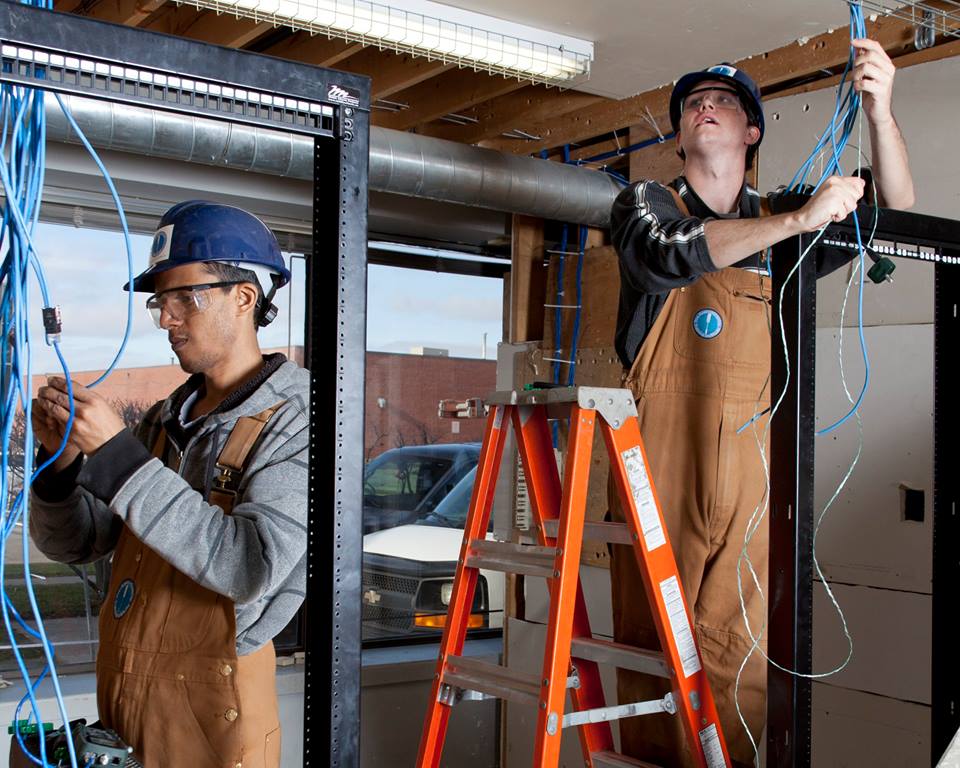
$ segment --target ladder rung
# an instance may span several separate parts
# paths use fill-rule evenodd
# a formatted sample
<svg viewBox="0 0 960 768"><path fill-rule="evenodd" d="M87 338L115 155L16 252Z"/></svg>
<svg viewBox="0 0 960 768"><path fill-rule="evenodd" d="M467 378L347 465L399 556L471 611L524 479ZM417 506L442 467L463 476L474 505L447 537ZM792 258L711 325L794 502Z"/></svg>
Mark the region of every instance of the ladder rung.
<svg viewBox="0 0 960 768"><path fill-rule="evenodd" d="M595 522L586 521L584 525L583 539L587 541L629 545L633 543L629 530L625 523ZM544 535L548 538L557 538L559 529L559 519L551 519L543 521Z"/></svg>
<svg viewBox="0 0 960 768"><path fill-rule="evenodd" d="M541 689L538 676L516 671L499 665L470 658L452 656L447 659L442 682L467 690L477 691L498 698L524 704L537 704Z"/></svg>
<svg viewBox="0 0 960 768"><path fill-rule="evenodd" d="M662 699L569 712L564 715L562 724L563 728L614 721L624 718L661 713L676 714L676 708L672 695L668 694Z"/></svg>
<svg viewBox="0 0 960 768"><path fill-rule="evenodd" d="M605 751L601 752L592 753L591 756L594 768L659 768L651 763L638 760L612 752Z"/></svg>
<svg viewBox="0 0 960 768"><path fill-rule="evenodd" d="M571 656L607 665L669 679L671 675L663 653L639 648L596 638L573 638L571 642Z"/></svg>
<svg viewBox="0 0 960 768"><path fill-rule="evenodd" d="M555 576L555 559L557 555L557 548L517 544L481 539L475 539L470 542L465 566L471 567L550 578Z"/></svg>

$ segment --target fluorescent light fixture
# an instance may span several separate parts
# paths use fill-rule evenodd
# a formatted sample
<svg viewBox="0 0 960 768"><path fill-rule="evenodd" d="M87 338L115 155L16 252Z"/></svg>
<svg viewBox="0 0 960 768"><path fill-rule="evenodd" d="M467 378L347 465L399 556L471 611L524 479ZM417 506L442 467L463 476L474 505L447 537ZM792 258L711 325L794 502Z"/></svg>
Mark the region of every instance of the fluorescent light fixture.
<svg viewBox="0 0 960 768"><path fill-rule="evenodd" d="M397 0L403 8L362 0L180 0L180 3L305 31L367 44L488 72L551 85L570 85L574 80L588 77L593 54L593 43L426 0Z"/></svg>

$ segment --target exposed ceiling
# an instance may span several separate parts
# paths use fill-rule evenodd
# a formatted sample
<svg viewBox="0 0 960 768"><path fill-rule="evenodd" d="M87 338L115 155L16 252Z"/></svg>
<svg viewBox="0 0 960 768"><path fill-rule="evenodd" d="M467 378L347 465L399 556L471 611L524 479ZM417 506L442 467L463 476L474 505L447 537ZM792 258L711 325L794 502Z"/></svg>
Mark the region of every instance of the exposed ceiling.
<svg viewBox="0 0 960 768"><path fill-rule="evenodd" d="M600 0L596 2L579 2L575 0L527 0L521 4L513 0L453 0L447 4L595 42L595 56L590 80L577 88L581 91L619 100L676 80L684 72L726 61L733 61L780 47L799 38L809 37L848 23L849 10L844 0L680 0L654 2L633 0Z"/></svg>
<svg viewBox="0 0 960 768"><path fill-rule="evenodd" d="M631 126L643 126L647 136L668 132L667 103L670 83L686 71L724 61L737 62L757 78L766 96L838 73L846 60L848 8L844 0L679 0L641 3L637 0L451 0L450 5L595 42L595 60L591 79L570 90L549 88L346 41L317 36L163 0L56 0L55 9L171 34L371 76L374 101L373 124L527 155L546 150L556 155L567 144L575 161L621 146ZM930 55L933 50L915 52L911 23L891 18L870 21L868 29L892 55L907 58ZM942 39L936 46L936 57L960 54L960 40ZM612 167L622 171L625 158L610 160ZM385 0L388 4L403 7L403 0Z"/></svg>

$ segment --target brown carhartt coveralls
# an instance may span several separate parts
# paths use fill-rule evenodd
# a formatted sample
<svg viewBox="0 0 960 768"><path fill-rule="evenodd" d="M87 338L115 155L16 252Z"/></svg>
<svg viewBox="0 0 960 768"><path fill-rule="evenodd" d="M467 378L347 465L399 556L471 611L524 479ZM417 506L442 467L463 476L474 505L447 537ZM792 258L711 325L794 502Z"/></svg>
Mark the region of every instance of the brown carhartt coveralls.
<svg viewBox="0 0 960 768"><path fill-rule="evenodd" d="M698 642L732 761L753 765L753 750L737 716L734 699L735 679L751 643L742 620L737 584L737 564L748 522L764 495L765 477L753 429L736 434L736 430L769 405L770 337L769 324L770 278L741 268L728 268L702 276L688 286L671 291L625 380L637 400L640 428L688 603L692 610ZM633 645L658 649L659 643L633 554L628 547L614 546L611 569L615 640ZM694 765L679 720L659 715L625 719L620 723L623 753L667 767ZM739 696L740 706L756 740L766 720L766 665L756 652L742 673ZM655 699L670 691L666 681L618 669L618 698L623 703ZM753 537L749 550L761 585L766 591L768 530L765 522ZM742 572L747 612L755 634L761 629L764 609L745 566ZM611 517L622 519L615 491L610 494ZM756 423L762 433L765 416Z"/></svg>
<svg viewBox="0 0 960 768"><path fill-rule="evenodd" d="M104 725L118 732L146 767L191 766L198 768L278 768L280 761L280 729L275 677L275 654L272 641L249 655L237 656L234 601L199 585L147 547L125 525L114 553L109 596L100 612L97 669L97 706ZM217 461L241 469L260 431L277 407L238 421ZM214 489L209 500L230 514L232 498ZM163 455L165 438L162 432L153 453Z"/></svg>

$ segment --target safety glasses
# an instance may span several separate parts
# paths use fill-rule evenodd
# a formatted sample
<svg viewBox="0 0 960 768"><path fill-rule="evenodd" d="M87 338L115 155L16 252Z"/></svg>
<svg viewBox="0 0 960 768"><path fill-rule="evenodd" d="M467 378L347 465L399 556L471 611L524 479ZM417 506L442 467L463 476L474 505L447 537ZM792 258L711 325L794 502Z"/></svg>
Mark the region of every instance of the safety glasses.
<svg viewBox="0 0 960 768"><path fill-rule="evenodd" d="M235 285L239 284L244 281L223 281L211 283L201 284L171 288L154 294L146 300L146 307L152 318L156 327L161 328L161 317L164 311L173 320L180 321L191 315L205 311L211 305L210 289Z"/></svg>
<svg viewBox="0 0 960 768"><path fill-rule="evenodd" d="M699 110L707 98L716 109L737 110L742 109L742 103L737 92L730 89L708 87L691 91L683 100L681 106L681 112L694 111Z"/></svg>

